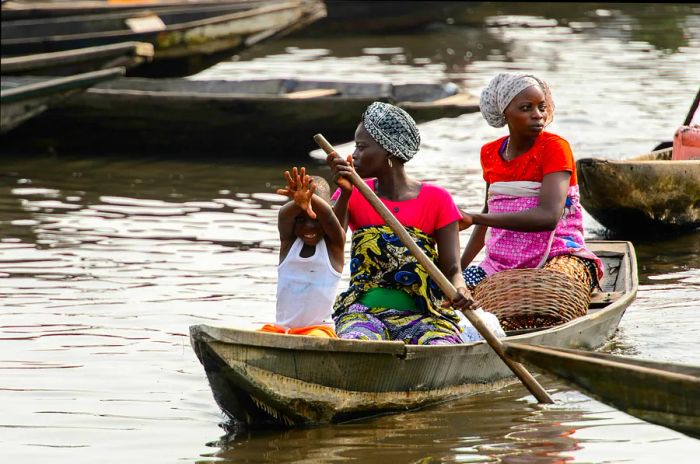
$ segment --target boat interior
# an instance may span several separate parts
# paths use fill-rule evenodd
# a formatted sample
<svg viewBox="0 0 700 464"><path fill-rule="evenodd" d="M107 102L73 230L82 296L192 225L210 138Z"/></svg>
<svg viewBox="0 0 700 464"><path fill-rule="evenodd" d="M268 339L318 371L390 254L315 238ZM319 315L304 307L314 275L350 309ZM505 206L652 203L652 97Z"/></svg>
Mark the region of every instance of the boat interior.
<svg viewBox="0 0 700 464"><path fill-rule="evenodd" d="M592 314L597 312L618 300L626 294L630 288L629 275L625 270L627 256L623 251L595 249L595 242L591 242L593 250L603 263L605 268L603 279L599 283L599 287L593 291L589 305L588 314ZM550 327L544 327L540 328L536 328L507 331L505 335L512 336L535 332L552 328Z"/></svg>

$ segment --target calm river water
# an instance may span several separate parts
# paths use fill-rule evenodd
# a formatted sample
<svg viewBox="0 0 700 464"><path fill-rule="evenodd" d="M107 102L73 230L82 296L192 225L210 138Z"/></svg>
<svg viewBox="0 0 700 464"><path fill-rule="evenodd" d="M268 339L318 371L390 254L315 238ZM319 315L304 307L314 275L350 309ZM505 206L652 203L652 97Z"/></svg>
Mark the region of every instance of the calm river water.
<svg viewBox="0 0 700 464"><path fill-rule="evenodd" d="M282 170L302 162L321 175L327 172L304 153L291 154L288 164L255 164L264 152L242 161L209 162L205 159L152 159L144 156L102 157L97 146L94 157L21 156L3 151L0 180L0 458L5 463L126 463L222 462L249 463L354 462L370 463L497 462L511 463L696 462L700 441L621 413L551 379L542 378L557 402L542 408L519 385L417 412L385 416L360 422L286 431L255 432L226 428L201 367L188 342L188 326L200 323L252 327L273 319L277 253L276 211L284 199L272 193L282 182ZM669 139L683 120L700 83L700 9L697 5L564 4L481 5L448 22L400 35L305 38L288 38L262 45L194 77L198 79L268 76L397 81L432 80L456 82L475 94L500 70L525 70L549 80L558 109L551 130L570 140L577 157L595 156L619 158L647 152L660 141ZM700 232L668 239L635 239L640 275L640 291L606 350L644 358L700 365ZM411 175L443 184L466 209L479 209L484 195L478 160L479 146L505 132L488 127L478 113L422 124L423 149L407 167ZM601 238L606 232L588 216L586 230L589 238Z"/></svg>

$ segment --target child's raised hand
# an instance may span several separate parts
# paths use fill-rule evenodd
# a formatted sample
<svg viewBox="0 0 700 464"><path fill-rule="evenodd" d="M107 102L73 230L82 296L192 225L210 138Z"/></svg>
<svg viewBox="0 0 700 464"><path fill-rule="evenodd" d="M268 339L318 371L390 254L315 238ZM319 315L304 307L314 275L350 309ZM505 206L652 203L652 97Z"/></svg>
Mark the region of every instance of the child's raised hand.
<svg viewBox="0 0 700 464"><path fill-rule="evenodd" d="M285 171L284 174L287 182L287 186L285 188L277 189L275 193L289 197L291 199L293 199L294 193L297 189L297 182L296 180L298 176L297 169L295 166L293 169L293 178L289 171Z"/></svg>
<svg viewBox="0 0 700 464"><path fill-rule="evenodd" d="M292 172L285 171L285 176L287 180L287 187L282 189L278 189L276 193L289 197L301 209L306 212L311 219L316 219L316 214L312 209L311 199L316 188L310 176L306 175L305 166L299 172L296 167L293 167Z"/></svg>

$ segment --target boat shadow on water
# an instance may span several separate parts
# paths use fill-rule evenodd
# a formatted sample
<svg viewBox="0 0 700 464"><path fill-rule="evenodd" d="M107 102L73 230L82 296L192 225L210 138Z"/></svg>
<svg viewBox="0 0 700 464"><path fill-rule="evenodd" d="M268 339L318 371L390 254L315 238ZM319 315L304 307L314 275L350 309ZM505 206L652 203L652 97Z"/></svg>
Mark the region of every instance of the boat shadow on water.
<svg viewBox="0 0 700 464"><path fill-rule="evenodd" d="M490 459L540 456L553 462L584 448L597 427L614 425L627 430L631 441L635 426L644 423L577 393L568 391L564 384L545 380L545 385L558 401L556 405L537 405L531 398L523 397L521 388L517 385L408 413L374 416L365 420L290 429L253 430L238 422L225 422L226 435L207 445L217 450L208 455L226 462L240 462L249 459L262 462L420 462L428 458L450 462L457 459L469 462L482 462L479 457ZM306 443L315 443L309 448Z"/></svg>

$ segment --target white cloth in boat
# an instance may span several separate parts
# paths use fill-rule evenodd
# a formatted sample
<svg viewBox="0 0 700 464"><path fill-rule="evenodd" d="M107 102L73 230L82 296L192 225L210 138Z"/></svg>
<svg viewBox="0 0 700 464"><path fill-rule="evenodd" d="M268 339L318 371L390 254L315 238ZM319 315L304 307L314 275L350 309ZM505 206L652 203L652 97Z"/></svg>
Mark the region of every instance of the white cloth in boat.
<svg viewBox="0 0 700 464"><path fill-rule="evenodd" d="M539 196L542 184L540 182L528 181L510 181L508 182L495 182L489 186L489 195L507 195L521 197L530 197Z"/></svg>
<svg viewBox="0 0 700 464"><path fill-rule="evenodd" d="M325 241L321 239L316 245L314 254L308 258L299 256L305 242L297 238L283 261L278 267L278 276L276 314L276 324L289 328L325 324L332 324L332 309L336 296L337 289L341 274L334 269L330 261Z"/></svg>
<svg viewBox="0 0 700 464"><path fill-rule="evenodd" d="M461 330L460 337L464 343L474 342L483 340L483 338L461 311L456 311L460 319L458 324ZM500 324L496 315L479 308L473 312L478 315L489 329L498 337L505 337L506 335Z"/></svg>

